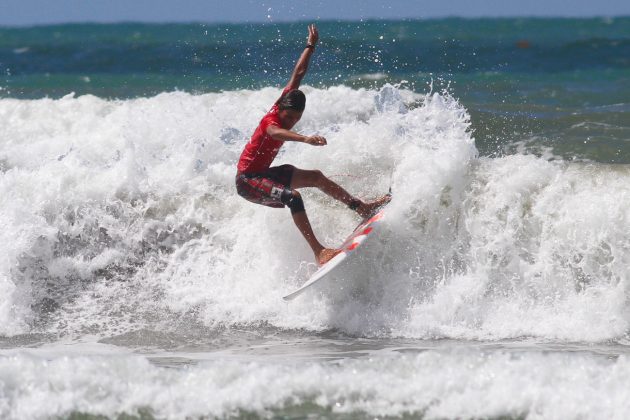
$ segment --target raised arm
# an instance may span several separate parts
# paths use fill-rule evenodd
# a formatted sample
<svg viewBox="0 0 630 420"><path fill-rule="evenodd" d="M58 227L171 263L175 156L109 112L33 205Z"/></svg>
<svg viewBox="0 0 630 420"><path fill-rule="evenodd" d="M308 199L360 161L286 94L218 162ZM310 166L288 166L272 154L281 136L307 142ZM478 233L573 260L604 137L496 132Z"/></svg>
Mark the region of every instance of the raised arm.
<svg viewBox="0 0 630 420"><path fill-rule="evenodd" d="M290 79L285 89L286 90L290 90L299 88L301 82L307 71L310 59L314 51L314 49L318 41L318 31L315 25L311 24L308 28L309 33L306 47L300 56L296 64Z"/></svg>

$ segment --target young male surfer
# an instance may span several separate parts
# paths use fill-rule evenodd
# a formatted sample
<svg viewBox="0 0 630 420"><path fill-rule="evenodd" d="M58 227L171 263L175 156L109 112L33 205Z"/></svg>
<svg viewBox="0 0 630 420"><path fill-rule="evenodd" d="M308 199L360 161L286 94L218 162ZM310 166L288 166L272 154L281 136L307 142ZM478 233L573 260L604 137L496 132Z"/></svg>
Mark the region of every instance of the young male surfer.
<svg viewBox="0 0 630 420"><path fill-rule="evenodd" d="M302 198L297 189L308 187L315 187L359 213L364 218L369 216L378 208L389 201L389 195L384 196L373 202L367 203L351 195L341 187L326 177L318 170L303 170L287 164L274 167L270 167L284 141L294 141L316 146L323 146L327 144L326 139L320 136L305 136L290 130L300 120L305 107L305 94L298 89L307 71L308 65L318 40L318 32L316 26L311 24L308 28L308 38L307 43L295 66L290 79L279 98L270 110L262 119L241 155L237 166L236 185L238 194L251 202L271 207L289 207L295 224L311 247L319 264L324 264L341 251L325 247L316 239L305 210Z"/></svg>

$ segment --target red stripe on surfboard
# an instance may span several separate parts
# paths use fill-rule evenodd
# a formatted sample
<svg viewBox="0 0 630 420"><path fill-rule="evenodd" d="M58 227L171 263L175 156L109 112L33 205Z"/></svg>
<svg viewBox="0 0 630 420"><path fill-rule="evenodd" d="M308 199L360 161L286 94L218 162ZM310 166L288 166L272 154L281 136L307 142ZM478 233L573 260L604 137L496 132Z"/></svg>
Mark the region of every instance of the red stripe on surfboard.
<svg viewBox="0 0 630 420"><path fill-rule="evenodd" d="M383 216L384 215L380 212L379 212L370 219L369 220L367 223L370 224L381 219Z"/></svg>
<svg viewBox="0 0 630 420"><path fill-rule="evenodd" d="M358 247L361 244L357 242L352 243L350 246L349 245L346 249L346 250L351 251Z"/></svg>

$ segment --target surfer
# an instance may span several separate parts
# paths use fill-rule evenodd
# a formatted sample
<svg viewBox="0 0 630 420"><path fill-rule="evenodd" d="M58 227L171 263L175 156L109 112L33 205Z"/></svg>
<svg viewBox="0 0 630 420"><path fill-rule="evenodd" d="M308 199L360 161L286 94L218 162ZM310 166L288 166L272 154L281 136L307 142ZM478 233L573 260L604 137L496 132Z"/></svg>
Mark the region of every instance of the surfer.
<svg viewBox="0 0 630 420"><path fill-rule="evenodd" d="M305 108L305 94L298 88L307 71L310 59L319 40L317 27L313 24L308 27L307 43L296 64L289 81L279 98L261 121L243 151L237 165L236 185L238 194L249 201L254 203L277 208L289 207L293 220L313 251L319 265L324 264L337 254L340 250L324 247L315 236L304 208L304 204L298 189L308 187L318 188L331 197L345 204L364 218L368 217L378 208L389 201L389 195L367 203L353 196L318 170L304 170L287 164L274 167L270 167L284 141L294 141L316 146L323 146L327 144L326 139L319 135L309 136L302 135L291 130L300 119Z"/></svg>

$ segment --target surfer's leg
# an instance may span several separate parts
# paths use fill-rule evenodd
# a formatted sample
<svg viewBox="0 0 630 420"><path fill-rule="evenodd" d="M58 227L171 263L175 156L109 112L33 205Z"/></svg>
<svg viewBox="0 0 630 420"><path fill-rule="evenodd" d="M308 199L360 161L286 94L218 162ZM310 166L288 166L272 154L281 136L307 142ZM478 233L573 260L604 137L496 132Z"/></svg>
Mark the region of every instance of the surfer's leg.
<svg viewBox="0 0 630 420"><path fill-rule="evenodd" d="M288 206L290 207L293 220L295 224L311 248L319 265L326 263L340 251L333 249L325 248L316 238L309 220L303 205L293 206L289 202ZM302 204L301 196L297 190L291 190L292 196L291 201L295 200Z"/></svg>
<svg viewBox="0 0 630 420"><path fill-rule="evenodd" d="M305 211L301 212L292 214L292 217L298 229L302 234L315 254L316 256L324 248L315 236L312 227L308 218Z"/></svg>
<svg viewBox="0 0 630 420"><path fill-rule="evenodd" d="M390 201L392 197L388 194L371 202L366 202L354 197L344 189L333 181L328 178L319 170L304 170L295 168L291 182L291 188L314 187L318 188L325 193L335 199L347 205L353 210L357 211L361 217L368 217L374 213L377 209Z"/></svg>
<svg viewBox="0 0 630 420"><path fill-rule="evenodd" d="M314 187L319 189L331 197L349 206L357 201L361 204L361 201L355 198L344 189L333 181L328 178L319 170L304 170L295 168L291 182L291 188L295 189L307 187Z"/></svg>

